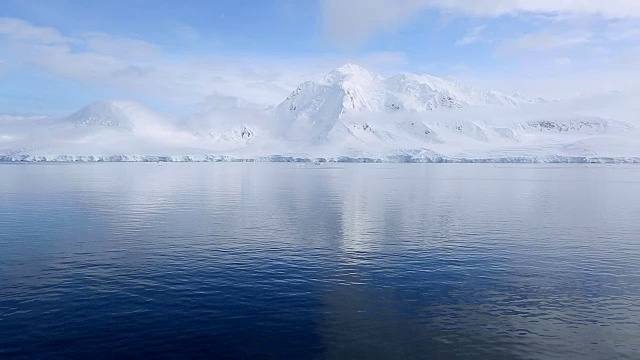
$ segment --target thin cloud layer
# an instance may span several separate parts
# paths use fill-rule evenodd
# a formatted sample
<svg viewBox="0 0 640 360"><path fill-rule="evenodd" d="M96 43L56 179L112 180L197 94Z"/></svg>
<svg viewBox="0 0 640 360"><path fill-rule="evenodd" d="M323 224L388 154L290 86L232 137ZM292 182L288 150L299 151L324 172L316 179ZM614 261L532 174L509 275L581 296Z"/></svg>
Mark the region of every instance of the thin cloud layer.
<svg viewBox="0 0 640 360"><path fill-rule="evenodd" d="M55 112L72 110L93 99L115 98L130 99L155 107L180 111L202 108L228 107L228 103L254 105L263 108L280 102L303 81L315 79L345 63L352 62L384 74L407 72L457 77L474 85L509 93L517 91L532 97L567 98L588 90L623 90L639 86L640 74L637 70L640 35L639 2L635 1L516 1L481 0L477 1L411 0L318 0L321 12L314 12L305 19L309 26L300 26L300 7L289 8L300 35L273 33L261 49L239 43L236 37L251 38L227 26L222 30L199 24L183 16L168 15L169 28L154 28L150 21L137 27L139 31L114 25L93 29L70 18L68 26L51 27L57 22L33 18L0 18L0 79L6 85L0 96L5 112L41 112L55 103ZM412 25L388 37L374 35L399 28L414 21ZM57 92L50 84L52 79L66 90ZM332 45L323 41L323 33L333 39ZM344 47L333 45L362 45L366 46Z"/></svg>
<svg viewBox="0 0 640 360"><path fill-rule="evenodd" d="M100 89L112 89L122 94L123 98L143 99L181 109L199 109L205 104L207 108L227 107L229 102L251 106L264 107L279 103L301 82L318 77L330 70L347 62L356 62L373 69L385 68L391 69L403 66L407 61L405 54L401 52L374 51L351 57L332 56L318 57L271 57L252 54L184 54L147 41L97 32L79 32L71 34L64 34L56 28L39 26L19 19L0 18L0 40L11 60L6 62L0 55L0 75L7 72L10 67L32 70ZM199 41L192 30L188 36L191 41Z"/></svg>
<svg viewBox="0 0 640 360"><path fill-rule="evenodd" d="M22 65L59 77L91 86L112 88L133 95L150 96L177 106L187 106L198 104L212 94L221 94L260 104L271 104L282 100L303 77L297 73L294 66L290 66L288 72L283 72L284 68L271 67L264 62L248 58L242 59L230 59L222 56L182 57L164 53L160 46L142 40L115 36L105 33L89 32L67 37L55 28L37 26L23 20L8 18L0 18L0 38L5 40L7 52ZM4 62L4 66L12 65Z"/></svg>
<svg viewBox="0 0 640 360"><path fill-rule="evenodd" d="M392 30L412 20L419 12L429 9L433 9L456 15L480 17L496 17L504 15L535 14L553 16L599 16L610 19L640 18L640 1L634 0L569 0L565 1L551 0L515 0L511 1L497 0L321 0L324 18L324 25L327 36L336 43L350 45L362 43L378 32Z"/></svg>
<svg viewBox="0 0 640 360"><path fill-rule="evenodd" d="M466 35L455 43L456 46L460 46L467 45L479 42L483 40L482 38L482 34L483 32L486 28L486 26L482 25L474 28Z"/></svg>

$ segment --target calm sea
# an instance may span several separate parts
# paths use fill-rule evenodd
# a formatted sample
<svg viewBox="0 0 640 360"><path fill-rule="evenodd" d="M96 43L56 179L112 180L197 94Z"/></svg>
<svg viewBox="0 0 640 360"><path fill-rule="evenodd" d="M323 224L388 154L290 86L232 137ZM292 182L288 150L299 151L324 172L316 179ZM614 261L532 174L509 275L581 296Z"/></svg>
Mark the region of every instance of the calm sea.
<svg viewBox="0 0 640 360"><path fill-rule="evenodd" d="M619 165L363 164L344 164L208 163L142 164L104 163L100 164L61 164L0 165L0 358L281 358L412 359L640 359L640 167Z"/></svg>

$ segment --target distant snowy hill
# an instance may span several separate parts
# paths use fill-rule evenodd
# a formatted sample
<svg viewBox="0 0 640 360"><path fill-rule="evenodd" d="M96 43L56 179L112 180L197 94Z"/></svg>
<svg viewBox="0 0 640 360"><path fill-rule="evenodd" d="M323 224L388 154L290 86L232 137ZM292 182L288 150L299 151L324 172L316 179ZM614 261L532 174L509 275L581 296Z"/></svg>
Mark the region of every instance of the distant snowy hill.
<svg viewBox="0 0 640 360"><path fill-rule="evenodd" d="M63 119L64 121L75 124L77 126L102 126L132 131L136 121L143 121L150 118L153 118L153 114L142 106L134 102L118 101L100 101L89 105L81 109L77 112Z"/></svg>
<svg viewBox="0 0 640 360"><path fill-rule="evenodd" d="M140 104L128 101L102 101L94 103L68 116L58 117L32 117L0 116L0 160L106 160L177 159L311 159L315 158L402 161L581 161L587 159L605 159L613 161L640 159L640 141L637 115L640 111L634 97L616 93L605 96L585 97L565 102L551 102L478 89L457 80L405 73L386 77L371 72L357 65L348 64L332 71L320 79L302 83L281 103L265 110L259 108L231 103L182 118L167 116L152 111Z"/></svg>

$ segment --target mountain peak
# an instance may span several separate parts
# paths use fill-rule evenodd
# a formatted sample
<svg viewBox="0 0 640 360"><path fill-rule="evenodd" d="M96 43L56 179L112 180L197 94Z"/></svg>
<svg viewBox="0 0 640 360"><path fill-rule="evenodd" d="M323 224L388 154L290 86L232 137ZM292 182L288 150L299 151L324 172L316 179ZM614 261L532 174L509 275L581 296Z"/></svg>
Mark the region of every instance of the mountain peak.
<svg viewBox="0 0 640 360"><path fill-rule="evenodd" d="M143 114L148 112L145 107L132 101L112 100L101 100L93 103L81 109L75 113L67 117L67 121L74 123L78 126L102 126L116 128L131 129L133 125L133 121L136 115Z"/></svg>
<svg viewBox="0 0 640 360"><path fill-rule="evenodd" d="M368 73L369 73L369 71L363 67L359 65L352 63L347 63L335 69L334 72L339 72L347 74Z"/></svg>
<svg viewBox="0 0 640 360"><path fill-rule="evenodd" d="M346 80L365 81L370 81L379 77L377 75L372 73L366 69L356 64L351 63L347 63L335 69L325 76L324 79L326 82L331 83L342 82Z"/></svg>

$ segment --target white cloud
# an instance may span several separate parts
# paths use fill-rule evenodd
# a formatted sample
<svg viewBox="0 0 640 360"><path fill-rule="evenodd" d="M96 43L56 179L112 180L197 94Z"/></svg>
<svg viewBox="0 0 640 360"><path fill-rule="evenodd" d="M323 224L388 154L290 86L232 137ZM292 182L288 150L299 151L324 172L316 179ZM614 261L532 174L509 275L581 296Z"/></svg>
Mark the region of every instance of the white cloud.
<svg viewBox="0 0 640 360"><path fill-rule="evenodd" d="M107 87L124 92L124 96L137 95L154 98L180 106L187 106L199 103L210 94L221 94L264 104L280 102L306 75L305 70L292 61L259 59L250 56L229 58L222 56L181 56L174 54L163 53L161 47L141 40L114 36L102 33L81 33L72 37L63 35L56 29L36 26L22 20L2 18L0 22L0 38L7 39L4 51L23 66L30 66L58 77L101 88Z"/></svg>
<svg viewBox="0 0 640 360"><path fill-rule="evenodd" d="M605 31L607 39L611 41L627 41L636 40L640 39L640 21L633 21L627 20L625 21L618 21L610 23Z"/></svg>
<svg viewBox="0 0 640 360"><path fill-rule="evenodd" d="M556 16L569 16L596 15L611 19L617 19L640 18L640 0L611 0L607 1L599 0L322 0L322 8L326 33L334 41L341 44L355 44L365 41L373 34L382 30L391 30L411 20L418 12L429 9L434 9L449 13L478 17L495 17L503 15L534 14L540 14Z"/></svg>
<svg viewBox="0 0 640 360"><path fill-rule="evenodd" d="M0 41L0 52L7 56L0 59L0 71L18 65L99 89L111 89L125 97L144 102L150 100L184 109L203 106L212 107L232 99L238 103L254 102L263 105L278 103L290 93L300 82L318 77L346 62L355 62L373 70L385 73L401 71L413 66L407 54L401 51L383 51L345 56L280 57L237 54L232 56L218 55L188 55L140 40L114 36L102 33L62 33L56 29L36 26L24 21L4 18L0 20ZM528 95L551 97L583 91L589 85L612 89L630 88L640 81L637 69L639 51L629 52L635 43L638 22L633 19L622 19L601 23L601 32L588 26L575 30L565 22L545 22L545 31L527 34L499 43L497 50L503 54L523 53L527 56L509 56L497 57L498 65L492 69L476 69L473 63L458 63L445 69L441 63L423 63L415 71L432 72L441 75L456 75L471 82L484 75L477 83L500 91L521 90ZM485 28L481 26L473 29L458 42L491 41L496 43L497 39L486 39ZM411 1L397 0L401 8ZM186 26L186 39L194 34ZM207 37L196 33L194 41ZM544 68L550 69L542 74L533 72ZM372 0L373 5L386 0Z"/></svg>
<svg viewBox="0 0 640 360"><path fill-rule="evenodd" d="M17 40L26 41L42 44L62 44L72 42L69 38L62 36L58 30L46 27L39 27L33 26L29 23L22 20L11 18L0 18L0 35L10 36L12 38Z"/></svg>
<svg viewBox="0 0 640 360"><path fill-rule="evenodd" d="M589 43L593 39L593 34L588 32L582 33L554 33L547 31L539 33L528 34L505 42L499 46L498 51L503 52L541 51L548 51L572 47Z"/></svg>
<svg viewBox="0 0 640 360"><path fill-rule="evenodd" d="M83 34L82 39L88 48L98 53L108 55L116 55L114 56L125 54L132 57L146 57L156 55L158 51L158 47L155 45L141 40L121 37L116 37L103 33L97 33L96 32Z"/></svg>
<svg viewBox="0 0 640 360"><path fill-rule="evenodd" d="M197 107L205 103L209 106L214 103L211 99L234 99L241 104L251 102L264 106L279 103L301 82L324 75L328 71L347 62L356 62L373 70L400 69L409 62L403 52L371 52L354 56L340 56L283 58L236 54L232 57L220 55L182 55L164 52L162 47L141 40L114 36L103 33L80 33L72 37L63 36L57 29L39 27L24 21L6 18L0 27L0 37L8 40L6 50L23 66L30 66L58 77L99 88L108 88L121 91L125 97L138 95L145 98L152 98L185 108ZM197 41L200 36L188 26L178 26L179 35Z"/></svg>
<svg viewBox="0 0 640 360"><path fill-rule="evenodd" d="M640 3L635 0L611 0L607 1L599 0L511 0L509 1L501 0L413 0L430 6L450 11L459 12L470 15L492 17L509 14L530 13L568 15L600 15L607 18L617 18L640 17Z"/></svg>
<svg viewBox="0 0 640 360"><path fill-rule="evenodd" d="M482 25L474 28L461 39L457 41L456 41L455 45L458 46L468 45L482 41L482 34L486 28L486 26Z"/></svg>
<svg viewBox="0 0 640 360"><path fill-rule="evenodd" d="M462 77L467 81L479 87L498 90L506 93L521 92L530 96L552 99L567 99L583 94L594 94L613 91L618 91L626 93L640 91L640 73L637 68L640 63L640 47L623 49L585 49L578 52L563 50L539 53L530 53L513 61L505 63L500 67L486 71L470 70L456 76Z"/></svg>
<svg viewBox="0 0 640 360"><path fill-rule="evenodd" d="M402 0L398 1L382 0L322 0L322 6L325 30L328 36L337 43L349 45L367 40L372 33L380 29L393 29L400 23L407 21L413 13L420 10L424 7L421 1L410 1Z"/></svg>

